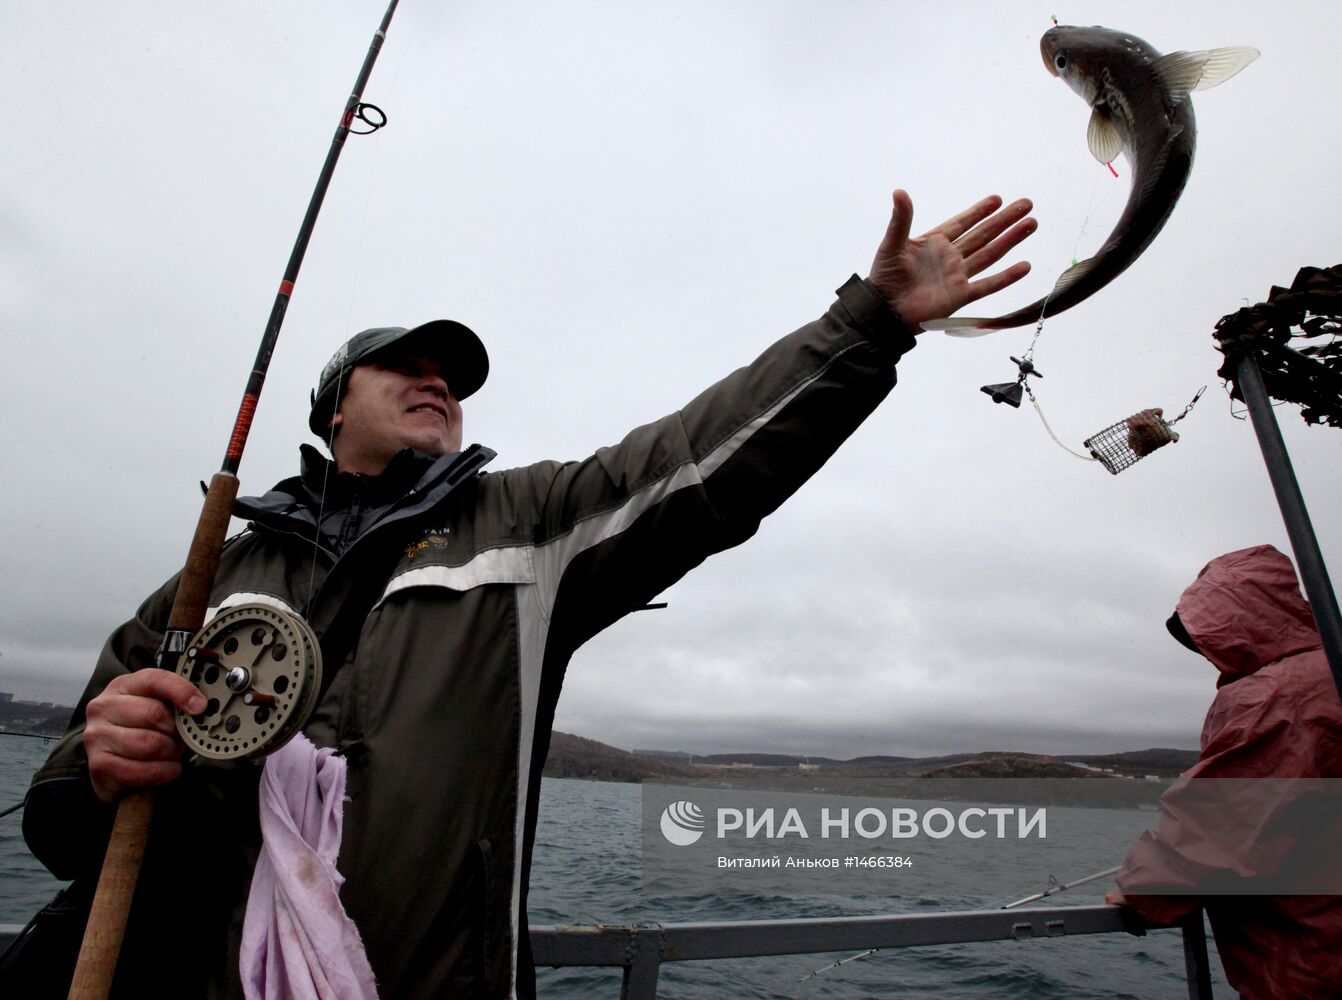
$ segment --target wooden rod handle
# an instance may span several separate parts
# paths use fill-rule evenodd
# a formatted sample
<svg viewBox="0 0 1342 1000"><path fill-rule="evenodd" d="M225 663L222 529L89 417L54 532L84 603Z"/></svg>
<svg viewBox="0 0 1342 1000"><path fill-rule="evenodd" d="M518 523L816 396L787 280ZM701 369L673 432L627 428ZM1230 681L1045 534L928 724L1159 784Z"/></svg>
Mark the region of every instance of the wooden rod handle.
<svg viewBox="0 0 1342 1000"><path fill-rule="evenodd" d="M237 494L239 486L238 477L220 471L212 477L178 586L168 624L168 630L194 633L202 627Z"/></svg>
<svg viewBox="0 0 1342 1000"><path fill-rule="evenodd" d="M157 793L151 789L132 789L121 796L69 993L70 1000L106 1000L109 994L153 816ZM238 489L238 477L221 471L212 477L180 580L168 624L168 630L195 633L203 623Z"/></svg>
<svg viewBox="0 0 1342 1000"><path fill-rule="evenodd" d="M68 996L70 1000L106 1000L109 994L150 827L157 795L151 788L126 791L120 801Z"/></svg>

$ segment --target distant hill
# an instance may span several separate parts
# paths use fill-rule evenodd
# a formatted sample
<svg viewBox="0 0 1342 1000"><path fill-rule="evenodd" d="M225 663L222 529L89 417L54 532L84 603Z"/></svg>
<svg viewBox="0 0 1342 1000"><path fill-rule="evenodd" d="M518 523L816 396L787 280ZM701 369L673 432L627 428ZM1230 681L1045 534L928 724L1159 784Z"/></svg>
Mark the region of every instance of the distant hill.
<svg viewBox="0 0 1342 1000"><path fill-rule="evenodd" d="M698 757L695 762L718 765L742 765L756 767L796 767L801 764L836 764L840 762L831 758L759 753L708 754Z"/></svg>
<svg viewBox="0 0 1342 1000"><path fill-rule="evenodd" d="M649 780L764 788L789 788L838 791L874 788L873 780L886 779L904 784L908 779L973 778L1088 778L1097 777L1142 778L1152 774L1167 782L1197 762L1197 751L1162 748L1103 755L1077 754L1064 757L996 751L921 758L875 755L846 760L787 754L755 753L693 755L680 751L641 750L629 752L593 740L554 731L544 772L545 776L631 782Z"/></svg>
<svg viewBox="0 0 1342 1000"><path fill-rule="evenodd" d="M970 759L927 770L920 776L927 779L954 778L1074 778L1092 774L1055 758L1036 755L1009 753L989 753L977 755Z"/></svg>
<svg viewBox="0 0 1342 1000"><path fill-rule="evenodd" d="M1154 748L1145 750L1123 752L1105 755L1093 755L1067 756L1063 759L1083 761L1093 766L1112 767L1124 773L1154 773L1164 775L1181 773L1194 765L1199 757L1198 751L1166 748Z"/></svg>
<svg viewBox="0 0 1342 1000"><path fill-rule="evenodd" d="M819 764L837 764L842 762L831 758L786 754L771 754L750 752L713 754L694 754L683 751L670 751L651 749L633 749L633 753L640 756L678 761L686 763L722 766L794 767L802 763Z"/></svg>
<svg viewBox="0 0 1342 1000"><path fill-rule="evenodd" d="M73 710L71 706L23 701L15 701L11 697L0 699L0 730L38 734L58 737L63 735L69 724Z"/></svg>
<svg viewBox="0 0 1342 1000"><path fill-rule="evenodd" d="M949 755L922 758L891 756L867 756L841 762L840 766L847 772L855 776L879 777L884 776L917 776L938 768L949 767L980 758L984 754L962 753Z"/></svg>
<svg viewBox="0 0 1342 1000"><path fill-rule="evenodd" d="M543 773L545 777L568 778L621 782L638 782L646 778L686 780L695 774L691 768L662 759L647 757L574 735L554 731Z"/></svg>

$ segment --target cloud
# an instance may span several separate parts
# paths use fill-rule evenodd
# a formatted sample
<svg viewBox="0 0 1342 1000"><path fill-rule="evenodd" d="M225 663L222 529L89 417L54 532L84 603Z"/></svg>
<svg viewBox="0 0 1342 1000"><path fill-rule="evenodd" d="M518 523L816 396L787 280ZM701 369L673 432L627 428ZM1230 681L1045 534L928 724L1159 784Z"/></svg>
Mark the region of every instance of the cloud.
<svg viewBox="0 0 1342 1000"><path fill-rule="evenodd" d="M671 608L622 621L575 656L556 724L617 745L856 754L991 749L1081 751L1193 744L1215 679L1162 632L1179 590L1218 552L1265 541L1288 547L1252 433L1226 400L1210 335L1216 318L1290 280L1301 264L1335 264L1335 232L1319 199L1339 150L1332 130L1299 128L1299 94L1329 92L1332 48L1265 4L1231 3L1207 12L1125 4L1123 25L1166 50L1252 43L1265 56L1226 86L1196 97L1200 152L1189 184L1167 227L1141 259L1103 293L1045 325L963 342L929 334L901 364L896 391L831 461L743 547L718 555L668 592ZM1074 256L1100 244L1126 199L1129 181L1097 168L1084 147L1086 107L1038 64L1039 11L985 2L929 11L886 3L776 4L659 7L422 6L400 10L366 96L389 113L386 130L348 142L304 263L241 471L245 493L292 474L314 376L336 345L361 328L452 315L483 333L495 362L490 382L466 407L466 434L500 450L499 466L579 456L672 409L829 305L831 290L868 266L898 184L914 194L917 229L940 221L989 190L1034 196L1041 229L1028 246L1032 276L984 306L1004 311L1043 294ZM201 5L69 15L55 5L14 7L0 36L0 78L12 100L0 177L0 317L10 335L0 377L0 420L13 446L3 505L5 580L0 586L0 687L78 693L105 635L182 562L204 480L216 469L291 242L369 30L357 12L299 2L247 20ZM1172 444L1116 478L1066 453L1104 426L1151 405L1176 415L1202 384L1210 386ZM1327 558L1342 549L1341 528L1320 513L1342 483L1330 430L1304 427L1289 406L1277 410ZM977 387L1014 378L1016 357L1031 349L1043 377L1032 383L1051 432L1031 407L994 406Z"/></svg>

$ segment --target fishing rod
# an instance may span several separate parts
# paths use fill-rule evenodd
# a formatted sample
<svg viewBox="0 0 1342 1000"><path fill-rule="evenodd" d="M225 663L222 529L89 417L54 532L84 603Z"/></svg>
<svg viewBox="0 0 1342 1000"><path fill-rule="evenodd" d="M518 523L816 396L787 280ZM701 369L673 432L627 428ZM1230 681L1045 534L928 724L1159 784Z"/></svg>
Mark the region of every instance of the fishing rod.
<svg viewBox="0 0 1342 1000"><path fill-rule="evenodd" d="M237 631L269 630L267 643L286 667L296 667L301 680L278 702L257 687L256 678L242 665L223 672L221 691L229 701L236 695L251 706L256 698L272 700L259 704L254 714L263 733L236 733L238 715L228 717L229 738L224 738L225 716L217 710L193 718L177 713L177 729L190 751L217 759L264 754L277 748L300 728L315 701L320 679L320 654L315 637L298 616L252 605L233 608L201 632L239 484L237 473L286 310L318 215L348 134L370 134L386 124L386 117L378 107L362 102L362 96L399 0L390 0L347 100L282 277L232 429L220 470L212 477L178 585L157 665L200 683L206 664L225 665L219 652ZM70 1000L104 1000L109 994L157 798L153 789L131 789L121 796L69 992Z"/></svg>
<svg viewBox="0 0 1342 1000"><path fill-rule="evenodd" d="M46 744L54 739L60 739L59 735L4 730L0 732L0 736L24 737L29 738L41 738ZM26 798L13 805L0 811L0 820L15 813L26 805Z"/></svg>
<svg viewBox="0 0 1342 1000"><path fill-rule="evenodd" d="M1010 909L1024 905L1116 873L1120 870L1121 866L1115 866L1066 883L1059 883L1054 876L1049 875L1049 886L1044 891L1030 895L1003 905L999 909ZM814 970L797 981L803 982L822 973L879 952L882 948L872 948L836 961Z"/></svg>
<svg viewBox="0 0 1342 1000"><path fill-rule="evenodd" d="M1115 866L1066 883L1059 883L1054 876L1050 875L1048 888L1042 891L1003 905L999 909L1010 909L1040 900L1075 887L1115 874L1120 870L1121 866Z"/></svg>

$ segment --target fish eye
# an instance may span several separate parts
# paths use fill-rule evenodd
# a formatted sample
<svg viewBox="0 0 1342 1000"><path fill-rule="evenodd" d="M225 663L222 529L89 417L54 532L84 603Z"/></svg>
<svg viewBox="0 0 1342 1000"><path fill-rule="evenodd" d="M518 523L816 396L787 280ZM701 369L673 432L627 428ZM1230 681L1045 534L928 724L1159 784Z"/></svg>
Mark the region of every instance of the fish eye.
<svg viewBox="0 0 1342 1000"><path fill-rule="evenodd" d="M1057 69L1061 70L1067 67L1067 57L1063 54L1058 54L1055 58L1055 65Z"/></svg>

